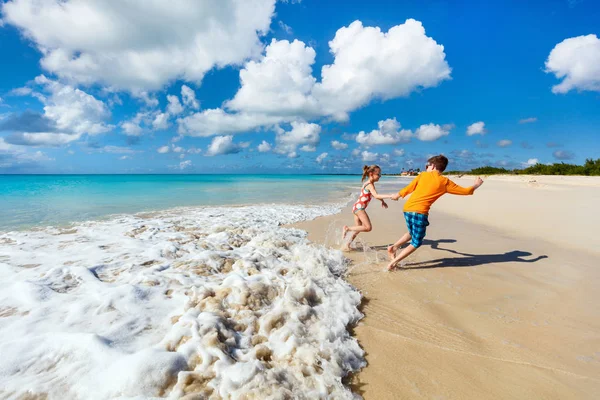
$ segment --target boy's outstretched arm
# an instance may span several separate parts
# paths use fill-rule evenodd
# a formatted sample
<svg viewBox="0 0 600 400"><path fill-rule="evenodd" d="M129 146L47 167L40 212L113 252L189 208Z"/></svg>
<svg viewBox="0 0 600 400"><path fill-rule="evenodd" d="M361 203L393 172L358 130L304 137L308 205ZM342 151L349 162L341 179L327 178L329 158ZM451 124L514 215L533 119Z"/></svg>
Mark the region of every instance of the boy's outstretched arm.
<svg viewBox="0 0 600 400"><path fill-rule="evenodd" d="M459 195L472 195L476 189L480 187L483 183L483 181L480 177L476 177L475 181L473 186L466 188L458 185L449 179L446 188L447 193Z"/></svg>
<svg viewBox="0 0 600 400"><path fill-rule="evenodd" d="M410 184L405 187L392 197L390 198L393 200L397 200L401 197L403 198L414 191L418 184L418 183L420 176L419 174L417 177L410 182Z"/></svg>

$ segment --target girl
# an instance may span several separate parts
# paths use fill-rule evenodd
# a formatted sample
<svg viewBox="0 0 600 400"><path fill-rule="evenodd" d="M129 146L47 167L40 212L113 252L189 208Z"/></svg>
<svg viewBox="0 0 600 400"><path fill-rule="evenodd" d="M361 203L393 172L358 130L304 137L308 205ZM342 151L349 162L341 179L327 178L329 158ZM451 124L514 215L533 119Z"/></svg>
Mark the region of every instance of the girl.
<svg viewBox="0 0 600 400"><path fill-rule="evenodd" d="M382 201L382 207L387 209L388 206L383 199L392 199L393 195L382 195L377 193L374 183L380 180L381 174L381 170L379 166L375 165L367 166L363 167L362 183L368 176L368 180L362 186L358 199L354 204L352 210L355 222L355 226L344 226L342 234L342 250L350 250L350 245L360 232L371 232L372 226L368 215L366 209L372 197ZM344 243L345 238L348 231L353 232L349 243Z"/></svg>

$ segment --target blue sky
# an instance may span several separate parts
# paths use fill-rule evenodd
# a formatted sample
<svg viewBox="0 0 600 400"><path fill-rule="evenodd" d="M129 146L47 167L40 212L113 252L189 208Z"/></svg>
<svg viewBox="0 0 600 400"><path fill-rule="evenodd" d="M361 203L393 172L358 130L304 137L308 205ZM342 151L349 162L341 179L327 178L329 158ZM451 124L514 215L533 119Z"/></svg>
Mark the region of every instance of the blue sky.
<svg viewBox="0 0 600 400"><path fill-rule="evenodd" d="M532 163L577 162L600 157L600 4L592 0L518 1L476 2L466 1L365 1L182 0L177 8L169 2L140 6L136 2L11 0L1 2L0 50L0 173L359 173L363 164L380 164L386 173L423 165L428 156L441 153L450 157L450 169L466 169L483 165L521 167Z"/></svg>

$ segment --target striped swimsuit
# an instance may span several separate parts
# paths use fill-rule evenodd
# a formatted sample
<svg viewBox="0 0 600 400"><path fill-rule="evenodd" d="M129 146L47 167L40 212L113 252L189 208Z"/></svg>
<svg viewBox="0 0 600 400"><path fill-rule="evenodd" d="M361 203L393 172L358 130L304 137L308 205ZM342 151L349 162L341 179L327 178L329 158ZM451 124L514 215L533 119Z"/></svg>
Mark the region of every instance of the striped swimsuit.
<svg viewBox="0 0 600 400"><path fill-rule="evenodd" d="M352 210L353 213L355 213L359 210L365 210L367 207L372 198L371 192L365 187L370 183L368 182L362 186L361 191L359 197L355 203L354 204Z"/></svg>

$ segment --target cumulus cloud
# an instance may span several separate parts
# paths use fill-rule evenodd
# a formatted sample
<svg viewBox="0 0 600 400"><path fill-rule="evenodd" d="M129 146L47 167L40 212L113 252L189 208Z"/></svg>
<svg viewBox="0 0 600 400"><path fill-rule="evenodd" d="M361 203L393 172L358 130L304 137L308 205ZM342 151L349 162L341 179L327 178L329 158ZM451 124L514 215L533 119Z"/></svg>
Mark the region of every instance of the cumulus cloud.
<svg viewBox="0 0 600 400"><path fill-rule="evenodd" d="M172 115L177 115L183 112L184 108L181 104L179 99L177 96L173 95L167 95L168 104L167 108L167 112Z"/></svg>
<svg viewBox="0 0 600 400"><path fill-rule="evenodd" d="M394 149L394 152L393 150L394 155L401 157L405 155L405 150L403 149Z"/></svg>
<svg viewBox="0 0 600 400"><path fill-rule="evenodd" d="M362 161L367 162L371 162L376 161L380 154L367 151L363 151L359 154L361 154Z"/></svg>
<svg viewBox="0 0 600 400"><path fill-rule="evenodd" d="M200 136L240 132L278 123L295 121L299 118L306 119L326 117L337 121L348 120L348 113L367 104L374 99L388 99L405 96L416 90L435 86L450 76L450 69L445 59L443 47L427 36L421 22L410 19L404 23L391 28L387 33L376 27L364 27L359 20L338 30L329 46L334 58L333 64L324 66L321 71L321 81L317 81L312 72L316 54L314 49L297 40L291 41L273 39L260 59L248 61L240 73L241 87L232 99L225 102L225 109L208 110L180 120L182 133Z"/></svg>
<svg viewBox="0 0 600 400"><path fill-rule="evenodd" d="M107 106L101 101L81 90L40 75L34 79L34 83L42 92L32 91L32 95L44 104L43 114L27 111L20 115L14 115L2 121L0 125L0 130L15 132L8 139L21 145L44 146L59 146L77 140L83 135L96 135L110 131L114 127L106 123L111 114Z"/></svg>
<svg viewBox="0 0 600 400"><path fill-rule="evenodd" d="M573 152L564 150L557 150L559 151L554 151L553 154L554 158L558 160L571 160L575 158L575 154Z"/></svg>
<svg viewBox="0 0 600 400"><path fill-rule="evenodd" d="M331 141L331 145L334 149L339 150L343 150L347 148L348 146L348 144L339 141L333 140L335 141Z"/></svg>
<svg viewBox="0 0 600 400"><path fill-rule="evenodd" d="M217 66L236 65L261 53L262 47L259 37L268 32L275 6L275 0L210 0L206 1L186 0L175 2L107 2L103 0L90 0L83 2L72 0L10 0L2 5L3 21L16 27L39 48L42 54L41 64L43 68L68 80L84 84L99 83L108 86L136 91L161 89L168 82L178 79L199 83L206 72Z"/></svg>
<svg viewBox="0 0 600 400"><path fill-rule="evenodd" d="M536 158L531 158L526 161L527 162L522 163L523 165L523 167L527 167L535 165L539 163L539 160Z"/></svg>
<svg viewBox="0 0 600 400"><path fill-rule="evenodd" d="M192 161L190 160L186 160L179 163L179 169L182 170L189 168L192 166Z"/></svg>
<svg viewBox="0 0 600 400"><path fill-rule="evenodd" d="M328 153L327 152L323 152L325 153L321 153L316 159L316 162L320 164L320 162L321 164L324 160L328 155Z"/></svg>
<svg viewBox="0 0 600 400"><path fill-rule="evenodd" d="M508 140L504 139L506 140L501 140L497 142L497 146L502 147L507 147L513 144L511 140Z"/></svg>
<svg viewBox="0 0 600 400"><path fill-rule="evenodd" d="M300 146L302 151L315 151L316 147L320 142L320 138L321 126L313 123L299 122L291 122L291 131L278 130L275 140L275 144L274 152L281 154L289 154L296 153L297 148Z"/></svg>
<svg viewBox="0 0 600 400"><path fill-rule="evenodd" d="M257 150L262 153L267 152L269 152L272 148L271 144L264 140L257 146Z"/></svg>
<svg viewBox="0 0 600 400"><path fill-rule="evenodd" d="M376 98L385 99L406 96L416 89L435 86L450 76L450 68L446 62L443 47L427 36L421 22L410 19L403 24L392 27L386 34L376 27L364 27L360 21L353 22L350 26L339 29L329 45L334 58L333 64L324 66L321 71L321 83L312 74L312 66L315 61L315 50L298 40L291 42L273 40L266 50L265 56L260 61L250 61L240 73L241 88L232 100L225 104L231 110L273 115L328 116L341 120L347 119L347 113L361 107ZM420 68L413 67L420 64Z"/></svg>
<svg viewBox="0 0 600 400"><path fill-rule="evenodd" d="M252 114L242 113L234 114L228 113L221 109L209 109L191 115L178 120L179 126L178 133L182 135L186 135L198 137L207 137L219 134L233 134L241 132L248 132L264 126L271 126L276 124L281 121L281 118L259 114Z"/></svg>
<svg viewBox="0 0 600 400"><path fill-rule="evenodd" d="M394 118L378 122L378 129L372 131L368 133L361 131L356 137L356 142L364 146L386 145L409 142L412 136L412 132L410 130L400 129L402 125Z"/></svg>
<svg viewBox="0 0 600 400"><path fill-rule="evenodd" d="M566 93L574 89L580 91L600 91L600 39L594 34L575 37L566 39L556 45L551 51L545 64L547 73L553 73L557 78L562 80L559 84L552 87L552 93Z"/></svg>
<svg viewBox="0 0 600 400"><path fill-rule="evenodd" d="M186 85L182 85L181 89L181 93L183 101L184 104L189 107L194 109L198 109L200 106L200 104L196 98L195 92L191 88Z"/></svg>
<svg viewBox="0 0 600 400"><path fill-rule="evenodd" d="M537 121L537 117L529 117L531 118L527 118L519 120L519 124L522 124L533 123Z"/></svg>
<svg viewBox="0 0 600 400"><path fill-rule="evenodd" d="M469 125L466 132L468 136L472 136L478 134L483 135L487 132L485 128L485 124L483 121L479 121Z"/></svg>
<svg viewBox="0 0 600 400"><path fill-rule="evenodd" d="M231 154L239 153L242 148L240 145L233 143L233 135L228 135L226 136L218 136L214 137L205 154L207 156L211 156Z"/></svg>
<svg viewBox="0 0 600 400"><path fill-rule="evenodd" d="M152 123L152 127L156 130L164 130L168 128L169 126L168 118L169 118L168 114L166 113L158 112L160 113L157 113Z"/></svg>
<svg viewBox="0 0 600 400"><path fill-rule="evenodd" d="M170 149L168 145L164 145L166 146L159 147L157 150L158 153L163 154L167 153L171 150Z"/></svg>
<svg viewBox="0 0 600 400"><path fill-rule="evenodd" d="M27 170L27 168L35 168L45 161L52 161L53 159L48 157L46 154L40 151L28 152L25 148L8 143L2 138L0 138L0 170L7 172L18 172L23 170Z"/></svg>
<svg viewBox="0 0 600 400"><path fill-rule="evenodd" d="M449 135L451 126L448 125L442 126L431 123L430 124L422 125L415 131L415 137L422 141L433 141L437 140L442 137Z"/></svg>

